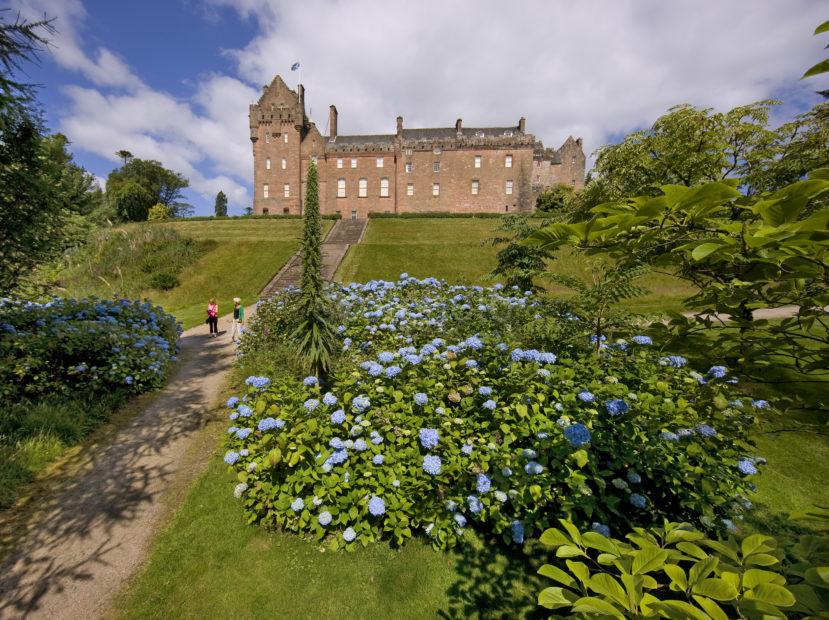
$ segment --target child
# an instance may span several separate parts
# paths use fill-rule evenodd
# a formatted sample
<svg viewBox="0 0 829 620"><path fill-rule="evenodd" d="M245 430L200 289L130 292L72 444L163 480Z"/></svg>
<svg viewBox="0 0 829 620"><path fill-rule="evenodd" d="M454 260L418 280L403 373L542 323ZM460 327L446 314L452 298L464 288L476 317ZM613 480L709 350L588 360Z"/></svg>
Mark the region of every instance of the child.
<svg viewBox="0 0 829 620"><path fill-rule="evenodd" d="M207 322L209 325L210 337L214 338L218 336L218 306L215 298L211 298L207 307Z"/></svg>
<svg viewBox="0 0 829 620"><path fill-rule="evenodd" d="M241 329L244 319L244 309L241 304L241 300L238 296L233 299L234 303L231 336L231 340L234 341L238 340L241 336Z"/></svg>

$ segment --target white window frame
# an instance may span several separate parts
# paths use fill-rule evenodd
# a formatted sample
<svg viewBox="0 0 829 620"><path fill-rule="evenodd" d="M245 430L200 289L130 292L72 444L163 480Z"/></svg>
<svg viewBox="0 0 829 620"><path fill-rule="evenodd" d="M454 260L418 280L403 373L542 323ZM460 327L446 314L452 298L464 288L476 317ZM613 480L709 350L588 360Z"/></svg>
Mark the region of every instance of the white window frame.
<svg viewBox="0 0 829 620"><path fill-rule="evenodd" d="M477 195L479 194L480 184L478 179L473 179L471 183L471 194L473 195Z"/></svg>
<svg viewBox="0 0 829 620"><path fill-rule="evenodd" d="M282 158L281 161L281 169L285 170L287 167L287 160L286 158Z"/></svg>
<svg viewBox="0 0 829 620"><path fill-rule="evenodd" d="M433 173L439 173L441 169L441 165L440 161L436 161L434 162L433 163Z"/></svg>
<svg viewBox="0 0 829 620"><path fill-rule="evenodd" d="M266 182L264 185L263 183L263 198L269 198L269 186Z"/></svg>
<svg viewBox="0 0 829 620"><path fill-rule="evenodd" d="M411 162L406 162L405 167L405 172L408 173L412 173L413 171L413 163Z"/></svg>
<svg viewBox="0 0 829 620"><path fill-rule="evenodd" d="M266 158L265 164L266 170L270 170L271 168L271 162L270 158Z"/></svg>
<svg viewBox="0 0 829 620"><path fill-rule="evenodd" d="M337 181L337 198L346 198L346 182L344 178L339 178Z"/></svg>
<svg viewBox="0 0 829 620"><path fill-rule="evenodd" d="M344 161L342 158L338 158L337 161L337 167L338 169L342 169L344 166Z"/></svg>
<svg viewBox="0 0 829 620"><path fill-rule="evenodd" d="M513 193L513 181L508 179L505 183L505 194L508 195L512 195Z"/></svg>
<svg viewBox="0 0 829 620"><path fill-rule="evenodd" d="M363 198L367 197L367 178L360 178L358 182L358 197Z"/></svg>
<svg viewBox="0 0 829 620"><path fill-rule="evenodd" d="M414 194L414 183L411 182L407 184L407 196L413 196Z"/></svg>
<svg viewBox="0 0 829 620"><path fill-rule="evenodd" d="M290 196L290 184L286 183L283 186L283 197L285 198L289 198Z"/></svg>
<svg viewBox="0 0 829 620"><path fill-rule="evenodd" d="M356 169L357 167L357 158L351 158L351 162L350 166L352 169Z"/></svg>
<svg viewBox="0 0 829 620"><path fill-rule="evenodd" d="M379 168L383 168L384 166L384 157L377 157L376 160L376 167Z"/></svg>
<svg viewBox="0 0 829 620"><path fill-rule="evenodd" d="M283 141L286 145L288 142L288 134L286 131L283 135Z"/></svg>
<svg viewBox="0 0 829 620"><path fill-rule="evenodd" d="M386 177L382 177L380 180L380 190L379 197L389 197L389 179Z"/></svg>
<svg viewBox="0 0 829 620"><path fill-rule="evenodd" d="M432 193L433 197L436 197L440 195L440 184L438 183L433 183Z"/></svg>
<svg viewBox="0 0 829 620"><path fill-rule="evenodd" d="M482 156L480 155L475 155L474 158L474 168L479 169L482 167Z"/></svg>
<svg viewBox="0 0 829 620"><path fill-rule="evenodd" d="M270 134L269 132L265 132L264 135L266 145L268 143L270 143Z"/></svg>
<svg viewBox="0 0 829 620"><path fill-rule="evenodd" d="M513 162L513 156L510 154L505 156L505 167L508 168L512 168Z"/></svg>

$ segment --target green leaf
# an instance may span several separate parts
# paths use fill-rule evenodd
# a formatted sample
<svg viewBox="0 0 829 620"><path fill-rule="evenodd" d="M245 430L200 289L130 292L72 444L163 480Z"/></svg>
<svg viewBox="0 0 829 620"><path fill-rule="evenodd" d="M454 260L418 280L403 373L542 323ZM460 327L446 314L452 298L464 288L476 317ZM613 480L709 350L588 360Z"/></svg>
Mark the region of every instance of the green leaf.
<svg viewBox="0 0 829 620"><path fill-rule="evenodd" d="M573 603L572 611L578 613L584 613L605 614L613 617L624 618L624 614L610 603L597 597L582 597Z"/></svg>
<svg viewBox="0 0 829 620"><path fill-rule="evenodd" d="M672 620L710 620L709 616L701 610L686 602L682 601L675 601L664 601L650 604L651 609L661 612L666 617Z"/></svg>
<svg viewBox="0 0 829 620"><path fill-rule="evenodd" d="M807 570L805 574L805 577L808 583L820 587L825 587L829 586L829 567L825 566L820 566L818 567L812 567Z"/></svg>
<svg viewBox="0 0 829 620"><path fill-rule="evenodd" d="M689 542L681 542L676 545L678 549L687 555L698 559L702 559L706 558L710 555L697 545Z"/></svg>
<svg viewBox="0 0 829 620"><path fill-rule="evenodd" d="M748 557L744 562L745 565L770 566L779 563L779 559L776 557L769 554L761 553L757 553Z"/></svg>
<svg viewBox="0 0 829 620"><path fill-rule="evenodd" d="M746 592L744 595L745 599L755 600L779 607L788 607L794 605L796 601L794 595L784 587L776 584L768 583L761 583Z"/></svg>
<svg viewBox="0 0 829 620"><path fill-rule="evenodd" d="M714 556L710 556L699 561L692 566L690 570L688 579L690 584L693 586L699 581L706 578L712 572L713 572L720 560Z"/></svg>
<svg viewBox="0 0 829 620"><path fill-rule="evenodd" d="M596 532L589 531L582 534L582 541L585 546L617 556L621 555L621 552L614 542L608 538Z"/></svg>
<svg viewBox="0 0 829 620"><path fill-rule="evenodd" d="M583 468L587 464L589 459L588 454L585 450L579 450L574 452L571 456L575 461L579 468Z"/></svg>
<svg viewBox="0 0 829 620"><path fill-rule="evenodd" d="M543 532L539 539L542 544L552 547L556 547L571 544L572 541L562 531L555 528L549 528Z"/></svg>
<svg viewBox="0 0 829 620"><path fill-rule="evenodd" d="M814 35L823 34L821 33L829 32L829 19L821 24L817 27L814 33Z"/></svg>
<svg viewBox="0 0 829 620"><path fill-rule="evenodd" d="M664 572L668 575L672 582L678 586L679 590L684 591L687 589L688 582L685 572L680 566L673 564L666 564L663 568Z"/></svg>
<svg viewBox="0 0 829 620"><path fill-rule="evenodd" d="M571 592L560 587L548 587L540 592L538 598L538 604L548 609L555 609L570 606L577 597ZM570 598L567 597L569 593Z"/></svg>
<svg viewBox="0 0 829 620"><path fill-rule="evenodd" d="M764 553L773 550L776 546L773 538L759 534L753 534L743 539L741 546L742 553L744 557L749 556L754 553Z"/></svg>
<svg viewBox="0 0 829 620"><path fill-rule="evenodd" d="M560 519L560 522L570 536L572 540L575 544L580 545L582 541L581 535L578 528L571 522L565 519Z"/></svg>
<svg viewBox="0 0 829 620"><path fill-rule="evenodd" d="M729 620L728 617L717 603L707 598L700 596L693 596L694 599L713 620Z"/></svg>
<svg viewBox="0 0 829 620"><path fill-rule="evenodd" d="M566 560L566 564L571 574L575 576L582 584L586 585L590 578L590 572L586 564L579 562L575 562L570 560Z"/></svg>
<svg viewBox="0 0 829 620"><path fill-rule="evenodd" d="M714 243L702 243L694 248L691 254L694 261L699 261L711 254L722 247L722 244Z"/></svg>
<svg viewBox="0 0 829 620"><path fill-rule="evenodd" d="M746 589L750 589L762 583L773 583L779 585L785 585L785 577L776 573L759 569L747 569L743 576L743 587Z"/></svg>
<svg viewBox="0 0 829 620"><path fill-rule="evenodd" d="M646 547L633 553L633 561L631 570L633 574L644 574L657 569L661 568L668 556L667 551L654 546L652 547Z"/></svg>
<svg viewBox="0 0 829 620"><path fill-rule="evenodd" d="M821 74L829 71L829 59L825 59L812 67L804 73L801 79Z"/></svg>
<svg viewBox="0 0 829 620"><path fill-rule="evenodd" d="M628 604L627 597L624 589L619 582L607 573L599 573L590 577L588 587L595 592L611 599L626 609Z"/></svg>
<svg viewBox="0 0 829 620"><path fill-rule="evenodd" d="M549 564L545 564L538 570L538 574L542 575L569 587L575 587L576 582L571 575L557 567Z"/></svg>
<svg viewBox="0 0 829 620"><path fill-rule="evenodd" d="M571 545L562 545L557 548L556 552L556 556L562 558L574 557L581 556L585 555L583 551L578 547Z"/></svg>
<svg viewBox="0 0 829 620"><path fill-rule="evenodd" d="M692 588L693 593L713 599L721 601L729 601L737 598L739 594L736 588L725 580L718 578L707 578L695 583Z"/></svg>

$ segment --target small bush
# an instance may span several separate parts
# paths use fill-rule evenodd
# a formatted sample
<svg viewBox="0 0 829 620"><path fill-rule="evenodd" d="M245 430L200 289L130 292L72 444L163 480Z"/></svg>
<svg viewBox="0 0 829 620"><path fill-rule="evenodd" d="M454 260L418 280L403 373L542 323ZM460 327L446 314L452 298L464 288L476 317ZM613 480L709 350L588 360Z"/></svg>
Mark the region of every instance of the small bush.
<svg viewBox="0 0 829 620"><path fill-rule="evenodd" d="M491 213L487 212L467 213L455 213L438 211L436 212L407 212L399 213L369 212L368 217L374 219L419 219L426 218L430 219L434 218L449 219L467 219L471 218L486 219L496 219L503 218L508 213Z"/></svg>
<svg viewBox="0 0 829 620"><path fill-rule="evenodd" d="M177 275L170 273L163 273L157 273L152 276L150 280L150 286L155 289L165 291L173 289L180 285L180 281Z"/></svg>

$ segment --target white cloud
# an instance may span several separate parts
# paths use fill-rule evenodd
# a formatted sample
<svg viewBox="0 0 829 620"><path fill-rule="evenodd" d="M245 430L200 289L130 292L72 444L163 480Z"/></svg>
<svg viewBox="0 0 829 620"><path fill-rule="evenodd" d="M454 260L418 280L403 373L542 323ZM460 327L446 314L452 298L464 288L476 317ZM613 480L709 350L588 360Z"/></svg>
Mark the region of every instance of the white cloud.
<svg viewBox="0 0 829 620"><path fill-rule="evenodd" d="M293 84L297 76L288 70L292 61L301 59L307 101L320 128L325 128L328 104L335 103L340 113L339 128L342 133L394 132L394 118L401 113L407 126L449 126L460 116L467 126L516 123L519 116L527 116L527 127L549 146L557 146L570 134L583 136L590 151L614 135L650 123L670 106L685 102L722 109L767 97L780 88L791 89L793 97L807 97L816 85L796 82L803 70L821 58L821 42L810 37L815 26L825 18L823 4L807 0L673 0L560 1L528 0L517 3L489 0L430 1L401 3L378 0L323 1L213 0L215 4L234 7L242 16L256 18L261 33L244 48L233 52L242 76L258 84L268 83L277 71Z"/></svg>

